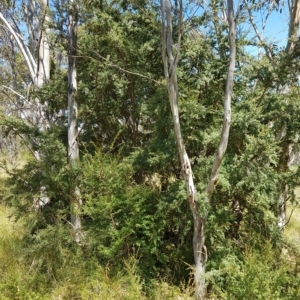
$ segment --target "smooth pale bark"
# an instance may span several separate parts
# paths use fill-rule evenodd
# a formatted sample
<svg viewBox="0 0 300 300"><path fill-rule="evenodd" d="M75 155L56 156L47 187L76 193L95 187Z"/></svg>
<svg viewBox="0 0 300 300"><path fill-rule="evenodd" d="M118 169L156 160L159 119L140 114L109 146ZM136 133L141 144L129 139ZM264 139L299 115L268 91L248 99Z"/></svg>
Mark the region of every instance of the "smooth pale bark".
<svg viewBox="0 0 300 300"><path fill-rule="evenodd" d="M277 224L279 228L283 230L287 222L286 213L286 204L288 197L288 188L286 184L284 183L283 182L280 186L280 192L278 200L278 209Z"/></svg>
<svg viewBox="0 0 300 300"><path fill-rule="evenodd" d="M23 39L18 33L10 24L3 15L1 11L0 13L0 18L4 24L6 29L11 33L19 48L23 56L26 63L31 76L32 81L35 85L36 82L37 64L34 59L29 49L26 45L25 41Z"/></svg>
<svg viewBox="0 0 300 300"><path fill-rule="evenodd" d="M35 41L31 41L30 38L36 38L36 35L32 32L36 30L33 25L29 22L40 22L37 26L39 29L38 42L37 46L38 54L37 60L34 59L35 53L34 49L28 47L26 43L20 34L18 29L13 27L9 22L4 16L2 12L0 12L0 19L4 24L4 28L10 32L13 38L16 42L23 56L26 63L31 76L31 79L35 87L40 87L46 82L50 79L50 46L48 41L49 27L48 25L50 21L48 11L48 0L40 0L41 10L41 16L33 16L34 12L35 1L29 0L26 8L25 5L25 13L29 38L29 45L35 44ZM44 116L37 117L38 119L44 119L42 122L39 120L38 123L43 123L43 127L48 126L46 117L44 112ZM13 23L16 23L12 17L11 18Z"/></svg>
<svg viewBox="0 0 300 300"><path fill-rule="evenodd" d="M35 83L38 88L41 87L50 80L50 46L48 41L49 29L49 24L50 20L48 12L48 0L40 0L41 10L41 20L38 24L38 42L37 46L38 48L37 69ZM47 116L48 106L48 102L41 103L40 99L36 98L33 106L35 118L35 123L38 127L39 131L43 132L49 129L50 125L49 120ZM37 204L38 208L45 206L46 204L50 202L50 198L48 195L46 186L41 186L40 191L40 196ZM38 151L35 151L35 155L38 160L43 160L43 154ZM33 25L28 23L28 30L34 30ZM29 0L29 5L33 5L33 0ZM31 32L31 36L35 36L33 32ZM34 45L35 40L30 43ZM30 19L34 21L34 18Z"/></svg>
<svg viewBox="0 0 300 300"><path fill-rule="evenodd" d="M34 56L35 50L37 49L38 35L39 30L38 27L39 23L39 18L37 18L36 11L36 1L34 0L23 0L22 3L23 8L26 22L28 30L29 42L29 48L32 55Z"/></svg>
<svg viewBox="0 0 300 300"><path fill-rule="evenodd" d="M205 245L205 237L204 232L205 218L201 217L196 197L197 193L194 182L191 164L186 150L182 136L179 117L178 100L177 66L179 58L180 51L182 15L182 1L180 1L179 31L179 35L177 43L177 51L175 59L174 57L172 47L173 47L172 34L173 36L172 21L171 4L169 0L161 0L162 28L162 54L164 67L165 77L167 84L169 98L173 119L177 145L181 163L182 170L182 174L186 184L187 196L193 217L193 225L194 229L193 236L193 248L195 264L195 274L196 298L201 299L204 297L206 288L205 285L205 268L207 257L207 253Z"/></svg>
<svg viewBox="0 0 300 300"><path fill-rule="evenodd" d="M189 204L193 217L193 249L195 264L194 278L195 284L195 297L197 300L204 299L206 292L205 275L205 271L207 259L207 250L205 244L205 231L206 215L200 212L197 200L197 192L194 181L191 163L186 150L181 131L179 116L178 101L178 90L177 69L180 53L182 26L182 0L179 1L179 5L178 38L176 46L176 53L173 52L173 43L172 38L173 34L171 5L170 0L161 0L162 32L162 54L165 76L173 119L176 139L182 170L182 175L186 184L187 196ZM230 57L224 104L224 115L222 132L220 142L214 162L212 167L211 174L205 193L205 201L209 202L213 192L218 176L220 167L225 154L228 142L229 132L231 117L231 103L236 51L235 42L235 24L232 0L228 0L228 10L227 17L229 25L230 53Z"/></svg>
<svg viewBox="0 0 300 300"><path fill-rule="evenodd" d="M286 48L286 53L291 53L294 49L296 41L297 43L299 27L300 17L300 1L298 0L294 0L293 3L292 7L290 7L290 19L288 37L288 42Z"/></svg>
<svg viewBox="0 0 300 300"><path fill-rule="evenodd" d="M23 56L29 71L33 85L36 89L42 86L50 79L50 48L47 35L49 34L49 27L48 0L40 0L41 12L40 16L35 15L35 0L28 0L27 4L23 3L25 8L24 10L25 18L27 22L27 26L29 39L29 45L38 45L37 53L38 52L37 60L34 59L35 53L33 46L28 47L26 43L20 34L15 21L11 15L11 19L13 26L11 25L0 11L0 18L4 25L4 28L11 34ZM47 115L48 105L47 103L42 104L38 98L35 98L33 103L31 103L31 115L33 122L41 132L47 130L50 126ZM47 189L43 185L40 190L40 197L35 199L34 200L34 205L37 209L42 207L50 201L50 199L47 195ZM38 22L37 26L38 28L38 44L34 43L36 38L34 23ZM37 160L41 160L43 155L38 151L34 151L34 155Z"/></svg>
<svg viewBox="0 0 300 300"><path fill-rule="evenodd" d="M77 30L78 10L76 0L69 0L69 15L68 38L68 157L71 168L75 168L79 160L79 148L77 139L78 135L78 131L77 118L78 112L76 96L77 92L77 72L76 65L77 43ZM78 244L82 239L82 226L80 214L82 203L79 187L75 186L70 192L71 223L75 232L75 240Z"/></svg>
<svg viewBox="0 0 300 300"><path fill-rule="evenodd" d="M34 86L36 87L40 87L46 82L50 79L50 48L47 36L49 31L48 26L49 21L48 10L48 0L40 0L42 16L40 16L42 20L39 26L41 28L39 37L38 50L38 57L36 62L34 58L34 54L31 50L26 44L24 40L19 33L19 30L15 29L8 21L3 15L0 11L0 18L4 24L4 28L10 32L13 38L16 42L23 56L27 66ZM39 130L43 131L49 127L49 123L46 112L47 110L47 103L42 105L39 100L40 99L35 99L32 111L34 123L38 126ZM28 23L27 25L28 29L29 37L34 37L33 33L31 32L33 29L33 25ZM38 19L37 15L35 18L27 18L27 21L33 21L34 19ZM34 2L30 0L28 5L32 6ZM40 155L36 155L36 158L39 159ZM33 44L30 41L29 44Z"/></svg>
<svg viewBox="0 0 300 300"><path fill-rule="evenodd" d="M50 47L48 39L49 31L49 24L50 20L48 12L48 0L41 0L40 3L41 3L42 13L42 21L40 25L38 45L38 58L37 81L37 86L41 86L50 79Z"/></svg>
<svg viewBox="0 0 300 300"><path fill-rule="evenodd" d="M233 4L233 0L227 0L227 7L228 11L227 14L227 18L229 26L229 37L230 51L229 64L226 84L224 104L224 111L222 131L220 143L213 164L209 181L206 190L207 200L209 201L213 193L215 185L216 185L221 164L227 149L230 128L231 118L231 102L233 89L234 75L235 66L236 60L236 28L235 21Z"/></svg>
<svg viewBox="0 0 300 300"><path fill-rule="evenodd" d="M37 87L41 87L50 80L50 47L48 39L49 31L49 24L50 20L48 12L48 0L40 0L41 8L41 21L38 27L40 28L39 32L38 45L37 43L38 49L37 72L36 75L36 83ZM40 131L44 131L50 128L49 120L47 116L48 106L47 101L42 104L40 100L36 97L34 106L36 117L36 123ZM33 32L31 36L34 36Z"/></svg>

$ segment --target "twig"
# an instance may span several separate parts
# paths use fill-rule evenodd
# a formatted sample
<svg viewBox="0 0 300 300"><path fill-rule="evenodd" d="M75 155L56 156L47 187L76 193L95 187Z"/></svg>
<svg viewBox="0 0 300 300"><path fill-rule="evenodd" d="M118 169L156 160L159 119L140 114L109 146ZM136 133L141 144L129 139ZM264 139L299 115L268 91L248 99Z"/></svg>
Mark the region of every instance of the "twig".
<svg viewBox="0 0 300 300"><path fill-rule="evenodd" d="M27 100L26 97L25 97L11 88L7 86L3 85L0 86L7 89L8 89L15 94L23 99Z"/></svg>
<svg viewBox="0 0 300 300"><path fill-rule="evenodd" d="M98 52L94 51L93 51L100 59L105 61L107 66L116 68L117 69L125 73L137 76L150 80L155 83L159 85L163 84L162 83L151 78L147 76L140 73L132 72L122 68L122 67L119 66L110 62L109 61L109 60L99 54ZM74 57L83 58L89 58L89 59L97 61L95 58L89 56L83 55L85 56L81 55L83 56L76 56Z"/></svg>
<svg viewBox="0 0 300 300"><path fill-rule="evenodd" d="M245 4L247 5L247 9L249 16L250 21L253 28L256 34L256 35L261 43L262 43L263 47L265 50L267 57L269 60L273 68L275 68L275 65L273 57L271 52L269 48L264 41L259 31L255 22L254 21L252 13L247 0L244 0Z"/></svg>

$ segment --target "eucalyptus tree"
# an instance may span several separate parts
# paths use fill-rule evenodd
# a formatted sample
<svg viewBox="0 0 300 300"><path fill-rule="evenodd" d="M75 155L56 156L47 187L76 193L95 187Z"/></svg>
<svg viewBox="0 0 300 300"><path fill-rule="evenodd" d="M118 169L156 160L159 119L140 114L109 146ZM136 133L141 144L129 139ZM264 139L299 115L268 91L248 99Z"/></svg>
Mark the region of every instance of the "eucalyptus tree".
<svg viewBox="0 0 300 300"><path fill-rule="evenodd" d="M298 35L300 19L300 1L287 1L289 18L288 22L287 41L285 48L279 53L274 53L273 49L274 45L267 43L263 36L263 31L268 20L269 15L275 11L280 9L281 3L277 2L255 3L250 3L246 0L243 0L248 13L250 22L257 38L260 44L263 48L272 70L273 77L266 86L265 90L268 90L279 95L279 99L282 103L279 107L285 110L295 105L293 98L293 90L297 85L296 81L298 77L297 66L298 46ZM299 151L297 144L299 143L299 136L294 126L297 126L296 107L294 107L290 113L295 113L295 117L287 119L283 110L280 118L271 121L274 128L274 133L281 147L279 155L279 160L276 166L276 170L279 176L278 185L278 197L276 209L277 221L279 229L284 229L287 222L286 211L286 206L288 201L294 194L293 187L288 185L289 178L294 177L289 175L290 171L290 165L293 163L294 157L298 155ZM263 26L260 30L255 22L255 18L254 14L256 10L262 10L266 5L268 11L263 21Z"/></svg>
<svg viewBox="0 0 300 300"><path fill-rule="evenodd" d="M33 85L34 89L42 87L50 78L50 45L48 40L49 28L49 5L48 0L43 0L38 2L34 0L22 1L24 17L28 35L28 43L21 31L21 23L16 19L15 8L22 3L18 0L8 7L3 6L3 8L0 12L0 19L6 32L10 34L11 38L17 46L22 55L27 66L31 81L26 83L28 86ZM26 113L27 119L42 132L50 128L48 113L48 104L45 100L44 104L37 96L32 102L26 101L26 108L31 110L29 115L27 111ZM50 200L47 194L45 186L41 186L40 197L35 200L37 207L45 205ZM42 159L40 151L36 150L33 153L36 159L40 161ZM36 140L34 143L39 143Z"/></svg>
<svg viewBox="0 0 300 300"><path fill-rule="evenodd" d="M76 66L77 44L77 34L78 12L78 5L76 0L69 0L68 21L69 21L68 28L68 159L71 168L76 168L79 160L78 131L78 115L77 92L77 70ZM80 242L82 235L82 227L80 215L80 211L82 203L79 187L76 184L71 188L70 195L71 222L75 232L75 238L76 242Z"/></svg>
<svg viewBox="0 0 300 300"><path fill-rule="evenodd" d="M0 11L0 18L6 31L10 33L11 37L16 43L25 60L33 85L39 87L49 80L50 76L50 48L48 39L49 25L49 9L47 0L42 0L37 6L37 2L33 0L28 0L28 2L23 1L24 13L24 18L25 16L29 42L28 44L21 31L20 26L14 15L14 11L7 9Z"/></svg>
<svg viewBox="0 0 300 300"><path fill-rule="evenodd" d="M173 119L176 140L180 157L181 167L181 172L186 185L187 196L193 219L193 247L195 266L194 274L196 291L195 295L197 300L204 299L206 291L205 282L205 269L208 256L205 241L205 225L207 217L206 213L200 210L199 203L201 198L197 192L194 181L192 165L185 146L180 124L178 102L178 85L177 68L180 57L180 52L183 24L183 8L182 1L179 1L178 26L178 39L175 47L173 43L173 27L171 1L167 0L161 0L161 16L162 54L165 77ZM216 184L218 180L218 176L223 159L225 155L228 143L229 133L231 118L231 104L236 56L236 46L235 42L236 36L236 17L234 14L234 6L232 0L227 0L227 19L229 27L228 36L229 37L230 53L224 103L224 113L222 131L218 148L211 170L209 179L202 200L207 206L211 198Z"/></svg>

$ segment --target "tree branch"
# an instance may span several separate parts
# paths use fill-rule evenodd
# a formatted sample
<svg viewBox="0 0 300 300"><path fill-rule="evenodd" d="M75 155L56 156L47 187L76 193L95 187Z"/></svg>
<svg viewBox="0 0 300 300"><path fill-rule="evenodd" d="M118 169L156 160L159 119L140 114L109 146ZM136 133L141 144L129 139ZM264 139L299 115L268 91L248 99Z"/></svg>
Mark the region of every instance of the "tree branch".
<svg viewBox="0 0 300 300"><path fill-rule="evenodd" d="M32 65L35 72L37 72L37 65L33 57L33 53L31 53L30 49L26 45L21 35L21 32L17 24L17 23L12 15L10 15L10 17L16 29L15 31L21 42L30 60Z"/></svg>
<svg viewBox="0 0 300 300"><path fill-rule="evenodd" d="M125 69L120 67L117 65L110 62L109 61L109 60L102 56L98 53L96 51L92 51L102 60L106 62L105 63L107 66L115 68L125 73L141 77L149 80L159 85L162 83L156 80L149 77L145 75L138 73L129 71ZM78 55L74 57L83 58L88 58L92 60L97 61L95 58L89 56L83 55L80 56Z"/></svg>
<svg viewBox="0 0 300 300"><path fill-rule="evenodd" d="M247 0L244 0L245 3L247 7L247 9L249 16L250 21L253 28L256 34L256 35L263 46L264 50L265 48L266 55L271 64L274 69L275 67L274 60L270 49L266 44L263 39L261 35L253 18L253 16Z"/></svg>
<svg viewBox="0 0 300 300"><path fill-rule="evenodd" d="M13 36L18 45L18 46L22 53L27 65L33 82L35 82L35 77L36 65L34 62L34 60L30 53L29 49L28 48L25 44L23 40L19 35L12 27L3 15L1 11L0 14L0 18L3 22L5 25L6 26L0 25L1 26L2 26L8 30Z"/></svg>
<svg viewBox="0 0 300 300"><path fill-rule="evenodd" d="M0 86L9 90L16 95L25 100L27 100L25 97L11 88L7 86L3 85Z"/></svg>
<svg viewBox="0 0 300 300"><path fill-rule="evenodd" d="M165 9L164 0L161 0L161 17L162 23L161 21L162 27L161 35L162 45L162 57L164 69L165 77L167 85L168 88L169 86L169 78L168 65L166 51L166 41L167 39L166 34L165 13Z"/></svg>
<svg viewBox="0 0 300 300"><path fill-rule="evenodd" d="M213 193L215 185L216 185L220 168L227 148L228 143L230 126L231 120L231 102L233 90L234 74L236 58L236 41L235 43L236 35L236 24L234 16L233 0L227 0L228 11L227 16L228 21L229 25L229 33L230 51L229 66L227 76L224 104L224 113L222 131L220 142L213 164L211 171L210 178L206 188L206 200L209 201Z"/></svg>

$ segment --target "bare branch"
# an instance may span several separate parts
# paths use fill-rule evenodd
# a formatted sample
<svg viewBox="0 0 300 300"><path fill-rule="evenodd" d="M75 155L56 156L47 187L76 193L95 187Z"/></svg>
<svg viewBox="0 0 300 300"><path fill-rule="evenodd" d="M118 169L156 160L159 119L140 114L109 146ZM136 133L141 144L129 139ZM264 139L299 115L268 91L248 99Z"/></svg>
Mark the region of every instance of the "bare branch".
<svg viewBox="0 0 300 300"><path fill-rule="evenodd" d="M236 21L239 17L240 13L240 8L241 4L240 4L242 0L239 0L237 4L236 13L235 15L235 19Z"/></svg>
<svg viewBox="0 0 300 300"><path fill-rule="evenodd" d="M3 15L1 11L0 14L0 18L3 22L5 25L6 26L0 25L2 26L8 30L13 36L18 45L18 46L22 53L27 65L33 82L35 82L36 65L34 62L34 60L28 48L25 44L23 39L20 36L12 27Z"/></svg>
<svg viewBox="0 0 300 300"><path fill-rule="evenodd" d="M37 68L36 63L33 57L33 55L30 51L28 47L26 45L23 38L22 39L21 32L16 21L12 15L10 15L10 19L11 19L14 25L14 29L22 44L26 52L26 53L30 60L34 70L37 71ZM8 29L10 32L9 28Z"/></svg>
<svg viewBox="0 0 300 300"><path fill-rule="evenodd" d="M271 50L270 49L266 44L263 39L261 35L253 18L252 12L250 8L247 0L244 0L245 4L247 5L247 9L249 16L250 21L253 28L256 34L256 35L263 46L265 50L267 57L271 64L274 69L275 67L274 61Z"/></svg>
<svg viewBox="0 0 300 300"><path fill-rule="evenodd" d="M25 97L11 88L7 86L3 85L0 86L2 87L11 91L11 92L15 94L21 98L25 100L27 100L26 97Z"/></svg>
<svg viewBox="0 0 300 300"><path fill-rule="evenodd" d="M284 226L287 226L289 223L293 214L294 210L299 207L298 204L298 203L294 206L293 207L291 211L287 221L286 222ZM288 200L289 200L288 198L285 202Z"/></svg>

